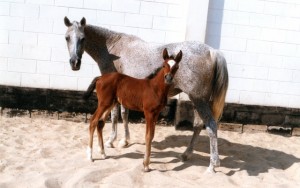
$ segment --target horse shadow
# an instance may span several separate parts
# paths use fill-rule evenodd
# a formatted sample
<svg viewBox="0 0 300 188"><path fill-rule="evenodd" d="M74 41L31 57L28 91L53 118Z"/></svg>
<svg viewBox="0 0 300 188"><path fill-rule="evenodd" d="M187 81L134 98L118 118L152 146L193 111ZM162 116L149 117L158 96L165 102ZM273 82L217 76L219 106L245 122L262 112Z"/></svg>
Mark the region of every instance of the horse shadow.
<svg viewBox="0 0 300 188"><path fill-rule="evenodd" d="M226 175L231 176L240 171L247 171L249 176L257 176L262 173L266 173L271 169L278 169L285 170L292 166L295 163L300 163L300 158L298 158L293 155L285 153L281 151L243 144L234 143L222 138L218 138L219 153L222 157L221 162L221 166L231 169ZM176 163L180 164L171 170L176 171L180 171L192 166L200 166L207 167L210 161L209 154L209 138L206 136L200 135L197 143L194 147L194 151L206 153L208 155L203 156L194 152L190 159L182 163L180 157L181 153L173 151L164 151L152 152L151 155L152 163L163 163L155 160L161 158L166 158L174 156L177 157L167 163ZM165 138L162 142L152 141L152 147L161 150L178 147L187 147L188 143L190 142L191 136L179 135L172 135ZM122 158L124 157L138 159L143 157L144 153L135 152L121 155L114 158Z"/></svg>

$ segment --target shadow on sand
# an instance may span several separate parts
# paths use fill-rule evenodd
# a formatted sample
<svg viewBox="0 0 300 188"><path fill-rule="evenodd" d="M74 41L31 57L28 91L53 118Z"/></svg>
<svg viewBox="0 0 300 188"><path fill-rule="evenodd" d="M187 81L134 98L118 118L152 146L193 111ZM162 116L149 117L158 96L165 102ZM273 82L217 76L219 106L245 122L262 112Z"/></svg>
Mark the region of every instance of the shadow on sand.
<svg viewBox="0 0 300 188"><path fill-rule="evenodd" d="M300 163L300 159L291 154L287 154L281 151L273 150L260 147L256 147L249 145L234 143L230 142L225 139L219 138L219 154L225 157L221 161L221 166L226 168L231 169L226 175L230 176L239 171L247 171L249 176L256 176L261 173L265 173L272 169L280 169L285 170L291 166L295 163ZM176 171L180 171L185 169L191 166L202 166L207 167L209 164L209 156L202 156L196 153L194 153L190 159L182 164L179 156L183 153L171 151L163 151L159 152L151 152L152 163L161 163L154 159L170 157L177 157L167 163L181 163L172 170ZM151 146L159 150L163 150L168 148L183 147L187 146L192 136L185 136L181 135L177 136L174 135L166 137L164 141L158 142L154 141ZM209 154L209 137L200 135L198 142L195 146L194 150L200 152ZM132 153L128 153L123 155L111 157L115 159L126 157L124 158L130 158L139 159L143 158L144 153L136 152Z"/></svg>

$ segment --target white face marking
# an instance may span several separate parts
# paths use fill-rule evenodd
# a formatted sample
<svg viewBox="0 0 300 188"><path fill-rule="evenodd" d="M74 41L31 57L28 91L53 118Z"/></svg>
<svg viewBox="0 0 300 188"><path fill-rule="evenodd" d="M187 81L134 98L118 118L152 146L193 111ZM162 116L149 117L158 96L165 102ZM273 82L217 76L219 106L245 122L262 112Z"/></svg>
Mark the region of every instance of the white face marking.
<svg viewBox="0 0 300 188"><path fill-rule="evenodd" d="M77 33L73 32L72 37L72 41L73 41L72 45L73 49L73 53L77 54L76 53L77 45L76 38L76 34Z"/></svg>
<svg viewBox="0 0 300 188"><path fill-rule="evenodd" d="M169 60L168 63L170 66L171 69L175 64L176 62L173 60Z"/></svg>

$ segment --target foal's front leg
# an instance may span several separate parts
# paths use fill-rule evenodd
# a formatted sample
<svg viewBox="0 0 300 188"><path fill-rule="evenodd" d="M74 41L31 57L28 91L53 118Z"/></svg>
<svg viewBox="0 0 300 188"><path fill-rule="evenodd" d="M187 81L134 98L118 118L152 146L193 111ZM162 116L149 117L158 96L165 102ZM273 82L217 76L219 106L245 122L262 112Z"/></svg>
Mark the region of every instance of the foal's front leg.
<svg viewBox="0 0 300 188"><path fill-rule="evenodd" d="M98 137L98 141L100 152L101 157L100 155L101 160L102 159L105 159L106 157L106 155L104 149L103 139L103 135L102 133L105 123L103 120L101 120L98 122L97 129Z"/></svg>
<svg viewBox="0 0 300 188"><path fill-rule="evenodd" d="M155 128L155 124L157 120L158 116L158 114L145 113L146 121L146 132L145 139L146 149L144 157L143 166L144 164L144 170L145 172L149 172L150 170L149 166L150 162L151 148L151 143L154 137Z"/></svg>

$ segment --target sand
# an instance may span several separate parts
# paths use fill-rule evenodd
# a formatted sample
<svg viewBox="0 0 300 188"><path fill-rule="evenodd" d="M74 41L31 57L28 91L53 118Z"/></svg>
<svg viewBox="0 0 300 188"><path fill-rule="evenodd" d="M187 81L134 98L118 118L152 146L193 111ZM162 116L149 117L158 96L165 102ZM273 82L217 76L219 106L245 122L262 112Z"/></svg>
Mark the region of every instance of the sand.
<svg viewBox="0 0 300 188"><path fill-rule="evenodd" d="M253 134L224 131L219 131L219 150L221 161L221 167L217 168L215 174L205 173L209 162L209 144L206 131L202 131L194 153L189 161L182 162L178 156L185 150L192 135L192 131L176 131L172 126L157 126L156 132L152 146L151 165L152 171L144 174L142 163L145 148L144 141L145 124L130 124L131 142L127 148L106 148L107 159L93 162L87 160L85 152L88 140L88 124L83 122L76 122L43 118L14 117L10 118L2 116L0 120L0 187L31 187L167 187L264 187L300 187L300 138L264 133L257 133ZM111 124L107 123L103 134L107 138L111 129ZM98 158L96 137L95 136L93 157ZM123 128L119 126L118 140L122 138Z"/></svg>

